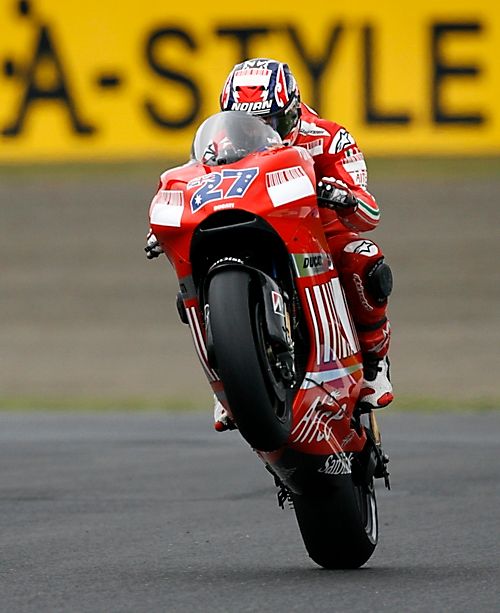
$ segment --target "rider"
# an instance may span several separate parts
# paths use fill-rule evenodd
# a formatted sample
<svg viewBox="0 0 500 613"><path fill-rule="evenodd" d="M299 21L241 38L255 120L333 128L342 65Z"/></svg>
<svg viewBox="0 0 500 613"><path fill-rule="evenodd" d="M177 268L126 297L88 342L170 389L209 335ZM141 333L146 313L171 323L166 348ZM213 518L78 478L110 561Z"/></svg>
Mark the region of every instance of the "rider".
<svg viewBox="0 0 500 613"><path fill-rule="evenodd" d="M386 407L393 399L392 386L390 381L388 352L390 340L390 326L387 316L387 301L392 289L392 273L378 245L359 234L376 228L381 213L375 199L367 190L367 170L363 154L350 133L343 127L335 122L320 118L316 112L301 101L298 86L287 64L272 59L254 58L235 65L227 77L220 98L220 106L222 111L243 110L262 119L279 133L285 145L305 147L314 160L317 185L317 195L321 218L330 250L342 283L357 332L363 356L364 376L359 400L368 409ZM218 425L216 412L216 429L225 429L225 419Z"/></svg>

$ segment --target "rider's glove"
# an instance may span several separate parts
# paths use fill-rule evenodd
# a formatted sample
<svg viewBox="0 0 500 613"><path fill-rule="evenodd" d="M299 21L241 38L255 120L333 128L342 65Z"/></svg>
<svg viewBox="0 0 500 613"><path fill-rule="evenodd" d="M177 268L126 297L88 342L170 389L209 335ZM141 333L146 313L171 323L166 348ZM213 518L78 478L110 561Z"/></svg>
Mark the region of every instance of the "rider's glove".
<svg viewBox="0 0 500 613"><path fill-rule="evenodd" d="M163 250L159 242L154 234L153 234L151 230L148 234L146 247L144 249L147 259L153 259L157 257L163 253Z"/></svg>
<svg viewBox="0 0 500 613"><path fill-rule="evenodd" d="M347 185L343 181L330 177L324 177L317 183L317 197L319 206L329 208L345 214L353 213L357 207L357 201L354 195Z"/></svg>

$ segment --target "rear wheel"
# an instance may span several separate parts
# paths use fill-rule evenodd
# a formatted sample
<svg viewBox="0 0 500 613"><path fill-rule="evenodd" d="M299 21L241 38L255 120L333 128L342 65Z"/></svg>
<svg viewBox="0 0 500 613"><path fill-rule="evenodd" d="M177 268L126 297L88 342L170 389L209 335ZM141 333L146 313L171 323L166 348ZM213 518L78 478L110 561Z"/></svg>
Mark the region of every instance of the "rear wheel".
<svg viewBox="0 0 500 613"><path fill-rule="evenodd" d="M373 482L368 485L355 485L350 474L333 478L330 484L324 484L323 493L309 493L302 495L293 495L294 508L302 537L310 558L319 565L328 569L351 569L360 567L371 557L378 540L378 523L377 506Z"/></svg>
<svg viewBox="0 0 500 613"><path fill-rule="evenodd" d="M213 349L217 370L222 381L228 402L240 433L253 448L264 451L276 450L287 441L291 428L291 392L281 379L271 344L266 335L264 308L258 291L254 291L252 277L248 271L241 269L227 269L219 272L212 278L208 292L209 315Z"/></svg>

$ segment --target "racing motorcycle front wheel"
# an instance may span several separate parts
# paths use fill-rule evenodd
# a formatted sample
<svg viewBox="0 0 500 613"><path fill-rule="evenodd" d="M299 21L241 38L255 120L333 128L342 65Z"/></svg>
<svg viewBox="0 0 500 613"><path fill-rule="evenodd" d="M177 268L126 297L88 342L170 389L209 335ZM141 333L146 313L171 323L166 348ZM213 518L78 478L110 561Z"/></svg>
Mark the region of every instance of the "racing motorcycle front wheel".
<svg viewBox="0 0 500 613"><path fill-rule="evenodd" d="M273 451L284 445L290 434L292 418L291 406L292 400L291 391L281 377L272 345L266 333L265 311L261 294L257 290L251 272L242 268L227 268L216 273L210 281L208 293L208 304L211 336L216 369L224 385L224 390L235 421L242 436L255 450Z"/></svg>

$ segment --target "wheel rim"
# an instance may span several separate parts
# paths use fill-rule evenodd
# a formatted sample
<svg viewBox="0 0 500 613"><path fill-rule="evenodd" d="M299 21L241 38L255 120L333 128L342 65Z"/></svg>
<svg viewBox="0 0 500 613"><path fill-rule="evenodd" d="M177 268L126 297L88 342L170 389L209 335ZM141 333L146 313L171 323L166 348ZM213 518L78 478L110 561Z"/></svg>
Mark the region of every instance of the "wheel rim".
<svg viewBox="0 0 500 613"><path fill-rule="evenodd" d="M274 355L270 346L265 337L261 312L262 308L258 301L255 306L254 322L258 348L258 355L261 365L266 385L273 396L275 400L274 405L276 418L283 423L287 421L288 415L286 397L287 399L287 390L284 384L278 377L270 357Z"/></svg>

